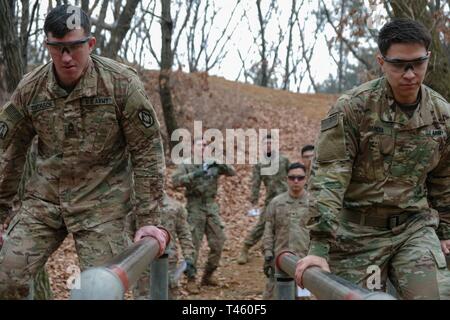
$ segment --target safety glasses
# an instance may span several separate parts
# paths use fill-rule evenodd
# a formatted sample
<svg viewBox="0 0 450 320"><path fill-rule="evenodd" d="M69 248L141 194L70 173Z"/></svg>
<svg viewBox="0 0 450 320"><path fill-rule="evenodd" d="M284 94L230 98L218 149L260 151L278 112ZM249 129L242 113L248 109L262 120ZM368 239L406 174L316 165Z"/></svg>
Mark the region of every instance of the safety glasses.
<svg viewBox="0 0 450 320"><path fill-rule="evenodd" d="M299 175L289 175L288 178L290 181L301 181L305 179L305 176Z"/></svg>
<svg viewBox="0 0 450 320"><path fill-rule="evenodd" d="M383 56L382 57L383 60L388 63L392 71L396 73L406 73L410 68L413 72L417 73L425 71L427 66L427 62L429 59L429 52L427 55L411 60L405 60L393 58L390 58Z"/></svg>
<svg viewBox="0 0 450 320"><path fill-rule="evenodd" d="M61 55L65 52L70 53L68 54L73 54L81 50L82 49L84 44L88 42L91 38L90 36L89 36L82 39L74 41L66 42L50 41L46 40L45 42L47 45L49 50L54 54L61 54Z"/></svg>

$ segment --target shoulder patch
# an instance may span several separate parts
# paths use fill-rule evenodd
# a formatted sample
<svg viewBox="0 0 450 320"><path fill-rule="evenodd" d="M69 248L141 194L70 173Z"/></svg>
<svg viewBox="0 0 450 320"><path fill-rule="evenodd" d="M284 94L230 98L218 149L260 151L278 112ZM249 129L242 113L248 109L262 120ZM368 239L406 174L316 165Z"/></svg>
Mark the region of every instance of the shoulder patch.
<svg viewBox="0 0 450 320"><path fill-rule="evenodd" d="M322 132L332 128L338 125L339 118L339 114L337 113L335 113L333 114L325 119L324 118L321 122L321 130Z"/></svg>
<svg viewBox="0 0 450 320"><path fill-rule="evenodd" d="M144 109L143 109L139 111L138 116L141 122L144 126L146 128L150 128L155 122L154 118L153 117L150 112Z"/></svg>
<svg viewBox="0 0 450 320"><path fill-rule="evenodd" d="M17 122L23 118L23 115L11 104L6 107L5 112L9 119L14 122Z"/></svg>
<svg viewBox="0 0 450 320"><path fill-rule="evenodd" d="M9 129L7 124L5 122L1 121L0 122L0 139L4 140L7 134Z"/></svg>

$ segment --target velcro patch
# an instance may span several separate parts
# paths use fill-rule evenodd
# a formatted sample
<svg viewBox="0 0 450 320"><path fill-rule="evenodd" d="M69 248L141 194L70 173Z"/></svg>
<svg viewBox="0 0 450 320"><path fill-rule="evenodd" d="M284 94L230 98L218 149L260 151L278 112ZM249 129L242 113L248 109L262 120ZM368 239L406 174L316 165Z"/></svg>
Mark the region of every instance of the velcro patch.
<svg viewBox="0 0 450 320"><path fill-rule="evenodd" d="M8 126L5 122L1 121L0 122L0 139L5 139L6 136L8 131Z"/></svg>
<svg viewBox="0 0 450 320"><path fill-rule="evenodd" d="M321 123L321 132L325 131L334 127L338 125L339 119L339 114L337 113L335 113L333 114L327 118L322 120Z"/></svg>
<svg viewBox="0 0 450 320"><path fill-rule="evenodd" d="M81 106L101 105L108 105L113 104L113 101L112 97L86 97L81 99Z"/></svg>
<svg viewBox="0 0 450 320"><path fill-rule="evenodd" d="M23 115L12 105L10 105L6 107L5 112L8 118L13 122L17 122L23 118Z"/></svg>
<svg viewBox="0 0 450 320"><path fill-rule="evenodd" d="M48 109L54 108L55 106L54 102L52 101L41 101L43 102L38 102L28 106L29 111L32 113L34 113L42 111Z"/></svg>
<svg viewBox="0 0 450 320"><path fill-rule="evenodd" d="M145 110L141 110L140 112L139 110L138 116L141 122L144 126L146 128L150 128L154 123L155 122L153 117L149 111Z"/></svg>
<svg viewBox="0 0 450 320"><path fill-rule="evenodd" d="M427 136L435 137L438 136L444 136L444 131L442 130L428 130L426 133Z"/></svg>

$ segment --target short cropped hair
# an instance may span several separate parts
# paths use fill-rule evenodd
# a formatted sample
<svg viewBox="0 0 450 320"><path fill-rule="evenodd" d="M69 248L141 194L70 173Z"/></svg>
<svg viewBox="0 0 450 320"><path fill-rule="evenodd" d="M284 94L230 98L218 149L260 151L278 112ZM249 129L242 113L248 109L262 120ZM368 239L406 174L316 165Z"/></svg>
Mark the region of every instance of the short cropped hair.
<svg viewBox="0 0 450 320"><path fill-rule="evenodd" d="M298 162L293 162L295 163L291 163L288 168L288 173L292 170L300 168L301 170L302 168L305 173L306 173L306 167L302 164Z"/></svg>
<svg viewBox="0 0 450 320"><path fill-rule="evenodd" d="M392 44L401 43L419 43L423 45L428 52L431 42L431 34L423 24L414 20L406 18L399 18L385 24L380 31L378 37L378 47L381 53L384 57Z"/></svg>
<svg viewBox="0 0 450 320"><path fill-rule="evenodd" d="M68 33L78 27L84 28L83 29L85 36L89 36L91 33L91 24L90 19L86 13L82 9L78 7L67 5L60 5L51 10L46 17L44 24L44 30L46 37L50 33L57 38L62 38ZM75 22L79 22L79 26L74 26L73 29L71 24L77 23ZM74 17L74 15L79 15L79 17Z"/></svg>

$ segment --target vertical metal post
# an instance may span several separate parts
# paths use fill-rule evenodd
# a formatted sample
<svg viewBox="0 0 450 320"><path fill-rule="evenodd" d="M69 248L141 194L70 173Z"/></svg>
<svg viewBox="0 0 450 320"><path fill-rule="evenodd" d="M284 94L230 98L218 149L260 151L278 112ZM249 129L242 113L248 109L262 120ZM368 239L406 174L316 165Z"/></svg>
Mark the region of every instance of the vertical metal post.
<svg viewBox="0 0 450 320"><path fill-rule="evenodd" d="M276 267L275 280L276 280L275 285L275 296L277 300L295 300L295 292L296 286L293 278L291 277L286 273Z"/></svg>
<svg viewBox="0 0 450 320"><path fill-rule="evenodd" d="M150 300L168 300L168 255L166 252L161 256L152 262L150 268Z"/></svg>

